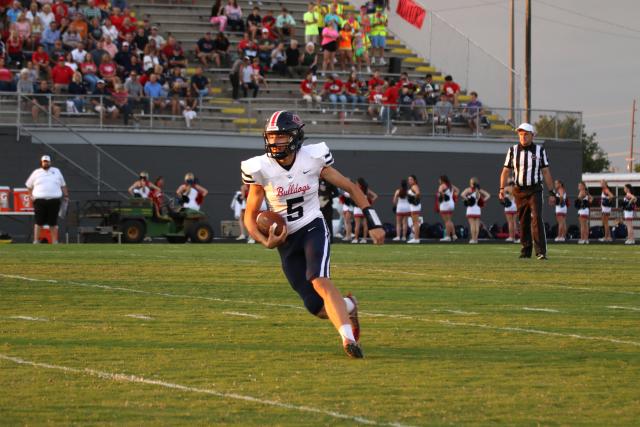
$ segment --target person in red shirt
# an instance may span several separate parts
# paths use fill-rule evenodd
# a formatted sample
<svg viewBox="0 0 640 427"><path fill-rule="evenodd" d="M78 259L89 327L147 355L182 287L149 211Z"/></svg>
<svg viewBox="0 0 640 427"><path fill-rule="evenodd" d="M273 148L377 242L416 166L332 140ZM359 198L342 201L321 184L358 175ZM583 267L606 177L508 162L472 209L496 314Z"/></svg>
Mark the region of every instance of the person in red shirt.
<svg viewBox="0 0 640 427"><path fill-rule="evenodd" d="M35 70L38 72L38 76L42 76L44 74L45 80L50 80L51 76L50 57L44 49L44 45L38 45L36 49L33 53L31 58L34 65Z"/></svg>
<svg viewBox="0 0 640 427"><path fill-rule="evenodd" d="M310 108L313 102L320 103L322 98L317 92L317 83L314 79L313 72L308 72L305 78L300 85L300 90L303 100L307 101L307 106Z"/></svg>
<svg viewBox="0 0 640 427"><path fill-rule="evenodd" d="M59 24L61 23L62 19L68 17L68 7L64 2L63 0L57 0L52 6L52 12L54 13L56 22Z"/></svg>
<svg viewBox="0 0 640 427"><path fill-rule="evenodd" d="M454 82L451 75L447 75L445 78L445 82L442 89L442 93L447 97L448 101L452 103L454 107L458 107L458 95L460 91L460 86Z"/></svg>
<svg viewBox="0 0 640 427"><path fill-rule="evenodd" d="M6 41L6 45L7 53L13 66L13 67L22 68L24 59L23 52L23 40L15 29L12 29L9 36Z"/></svg>
<svg viewBox="0 0 640 427"><path fill-rule="evenodd" d="M72 79L74 70L65 64L65 59L62 55L58 59L58 61L51 71L52 79L54 86L54 93L59 93L67 90L68 86Z"/></svg>
<svg viewBox="0 0 640 427"><path fill-rule="evenodd" d="M391 85L387 82L384 86L384 90L382 98L381 121L386 130L392 134L395 134L397 127L393 125L392 121L396 112L399 95L398 89L395 85Z"/></svg>
<svg viewBox="0 0 640 427"><path fill-rule="evenodd" d="M112 24L117 28L119 32L122 31L123 22L125 17L122 14L120 8L116 7L114 7L111 15L109 19L110 19Z"/></svg>
<svg viewBox="0 0 640 427"><path fill-rule="evenodd" d="M368 82L369 91L371 91L377 87L383 85L384 85L385 81L384 80L380 78L380 72L376 70L371 78Z"/></svg>
<svg viewBox="0 0 640 427"><path fill-rule="evenodd" d="M358 110L358 104L362 104L366 101L365 97L361 94L362 90L363 84L358 78L355 71L350 74L349 78L345 84L345 90L348 102L352 103L353 108L354 112Z"/></svg>
<svg viewBox="0 0 640 427"><path fill-rule="evenodd" d="M0 91L5 92L5 91L10 92L15 91L15 86L13 82L13 76L10 70L5 66L5 62L4 58L0 57Z"/></svg>
<svg viewBox="0 0 640 427"><path fill-rule="evenodd" d="M375 121L377 121L379 115L382 102L383 92L384 85L379 85L370 89L368 98L369 106L367 111L370 117Z"/></svg>
<svg viewBox="0 0 640 427"><path fill-rule="evenodd" d="M116 77L117 69L117 64L113 60L110 55L106 54L102 56L102 60L99 67L99 71L100 77L113 87L114 81Z"/></svg>
<svg viewBox="0 0 640 427"><path fill-rule="evenodd" d="M337 103L340 102L343 111L346 104L347 98L344 93L344 85L342 81L338 78L337 74L331 74L323 86L323 95L332 103L334 111L333 114L337 114Z"/></svg>

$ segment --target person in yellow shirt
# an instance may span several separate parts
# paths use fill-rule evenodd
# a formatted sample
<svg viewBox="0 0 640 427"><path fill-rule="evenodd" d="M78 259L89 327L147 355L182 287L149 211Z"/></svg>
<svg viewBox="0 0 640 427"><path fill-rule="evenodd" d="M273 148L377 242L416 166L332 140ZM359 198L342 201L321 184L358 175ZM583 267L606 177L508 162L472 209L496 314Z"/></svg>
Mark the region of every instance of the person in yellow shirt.
<svg viewBox="0 0 640 427"><path fill-rule="evenodd" d="M316 2L314 6L314 12L316 13L318 29L319 29L319 34L321 34L322 30L325 26L324 19L329 10L328 7L322 4L322 0L316 0Z"/></svg>
<svg viewBox="0 0 640 427"><path fill-rule="evenodd" d="M315 4L311 2L308 5L308 10L303 16L303 21L305 25L305 44L311 42L317 45L319 37L318 14L315 10Z"/></svg>
<svg viewBox="0 0 640 427"><path fill-rule="evenodd" d="M388 18L384 9L378 7L370 19L371 27L370 39L372 44L372 64L376 65L376 57L379 57L379 65L386 65L384 58L384 50L386 45L386 41Z"/></svg>

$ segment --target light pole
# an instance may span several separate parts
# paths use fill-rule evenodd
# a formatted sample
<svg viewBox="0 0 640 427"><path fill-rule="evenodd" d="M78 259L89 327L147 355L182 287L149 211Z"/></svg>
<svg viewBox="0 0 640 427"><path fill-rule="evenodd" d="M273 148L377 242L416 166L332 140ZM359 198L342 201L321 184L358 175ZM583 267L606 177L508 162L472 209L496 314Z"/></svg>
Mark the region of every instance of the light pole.
<svg viewBox="0 0 640 427"><path fill-rule="evenodd" d="M526 0L525 23L525 121L530 123L531 117L531 17L532 19L531 10L531 0Z"/></svg>

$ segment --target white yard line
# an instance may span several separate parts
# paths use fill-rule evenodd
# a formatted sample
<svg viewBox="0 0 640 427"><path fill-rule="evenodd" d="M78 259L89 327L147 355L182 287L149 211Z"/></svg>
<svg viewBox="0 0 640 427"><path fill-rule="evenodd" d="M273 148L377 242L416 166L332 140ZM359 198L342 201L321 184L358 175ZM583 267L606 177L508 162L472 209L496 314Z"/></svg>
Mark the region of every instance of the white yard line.
<svg viewBox="0 0 640 427"><path fill-rule="evenodd" d="M478 313L476 312L469 312L460 310L448 309L434 309L431 311L437 313L442 312L455 314L464 315L478 315Z"/></svg>
<svg viewBox="0 0 640 427"><path fill-rule="evenodd" d="M140 314L127 314L123 316L136 319L147 320L153 320L153 317L148 316Z"/></svg>
<svg viewBox="0 0 640 427"><path fill-rule="evenodd" d="M222 313L224 314L233 316L250 317L248 318L261 319L265 317L263 316L241 312L231 311L226 311Z"/></svg>
<svg viewBox="0 0 640 427"><path fill-rule="evenodd" d="M607 308L621 310L626 310L640 312L640 307L636 307L620 306L612 305L614 306L607 306Z"/></svg>
<svg viewBox="0 0 640 427"><path fill-rule="evenodd" d="M21 320L33 321L48 322L48 319L44 318L35 317L27 316L11 316L8 318L12 319Z"/></svg>
<svg viewBox="0 0 640 427"><path fill-rule="evenodd" d="M585 340L605 342L630 345L640 347L640 342L621 340L610 337L598 337L575 334L562 333L515 327L502 327L483 324L479 324L458 322L441 319L432 319L400 314L359 312L365 316L403 319L445 324L451 326L458 326L488 329L553 336ZM90 284L75 282L66 282L67 284L111 290L168 297L173 298L198 299L220 302L242 303L246 304L271 306L291 308L299 310L305 310L304 308L289 304L266 303L262 302L247 300L233 300L207 297L151 292L122 287L113 287L105 285ZM13 275L0 274L0 277L12 278L34 282L40 282L65 285L65 282L61 282L49 279L38 279L21 276Z"/></svg>
<svg viewBox="0 0 640 427"><path fill-rule="evenodd" d="M363 424L372 425L393 426L402 427L407 425L394 422L389 423L324 409L308 406L297 405L284 402L235 393L223 392L212 389L193 387L164 381L145 378L141 376L95 370L90 368L76 368L46 363L41 363L27 360L3 354L0 354L0 359L22 365L31 366L37 368L60 371L71 374L88 375L106 380L156 386L179 391L210 395L224 399L238 400L262 405L276 407L294 411L319 414L335 418L348 420Z"/></svg>
<svg viewBox="0 0 640 427"><path fill-rule="evenodd" d="M560 312L558 310L545 308L538 308L526 307L522 307L522 310L526 311L539 312L556 313Z"/></svg>

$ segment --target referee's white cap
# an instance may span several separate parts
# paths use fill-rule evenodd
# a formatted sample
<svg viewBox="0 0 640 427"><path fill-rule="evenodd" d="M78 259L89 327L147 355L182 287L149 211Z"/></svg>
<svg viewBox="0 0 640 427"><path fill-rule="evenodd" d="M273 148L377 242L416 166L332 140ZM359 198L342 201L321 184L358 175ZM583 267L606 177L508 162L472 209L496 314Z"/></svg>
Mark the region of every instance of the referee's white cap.
<svg viewBox="0 0 640 427"><path fill-rule="evenodd" d="M51 159L49 155L43 155L40 160L43 161L51 162Z"/></svg>
<svg viewBox="0 0 640 427"><path fill-rule="evenodd" d="M535 133L535 131L534 127L530 124L525 122L525 123L520 124L516 131L525 130L523 131L529 132L533 134Z"/></svg>

